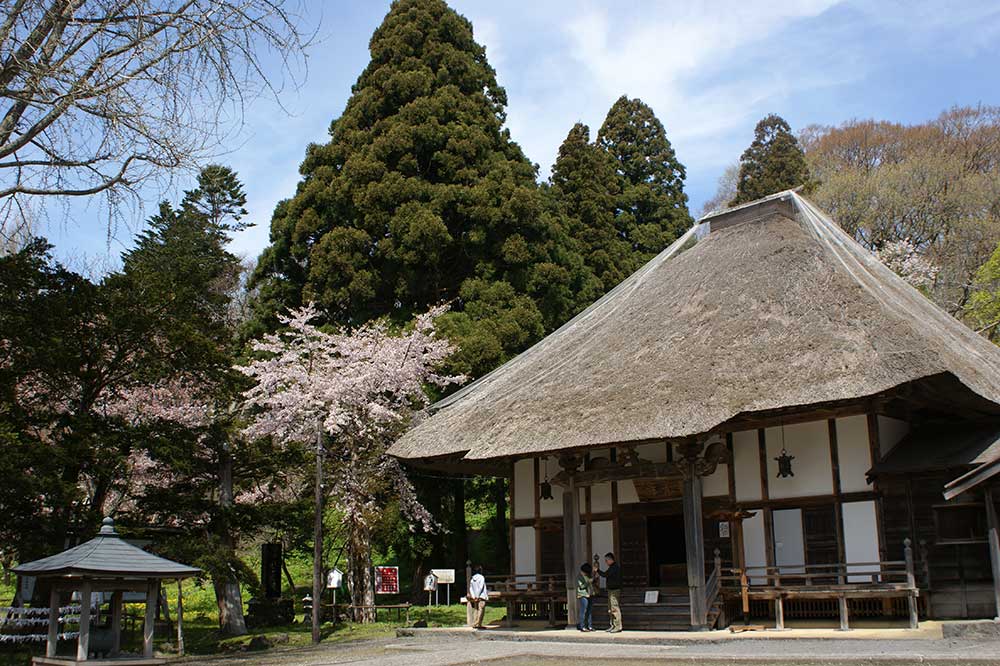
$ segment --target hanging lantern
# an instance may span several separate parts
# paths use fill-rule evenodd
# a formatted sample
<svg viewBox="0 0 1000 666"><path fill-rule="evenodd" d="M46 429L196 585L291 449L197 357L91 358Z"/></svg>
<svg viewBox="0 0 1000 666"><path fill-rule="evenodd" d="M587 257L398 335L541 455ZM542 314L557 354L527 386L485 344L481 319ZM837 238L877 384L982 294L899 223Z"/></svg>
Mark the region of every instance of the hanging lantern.
<svg viewBox="0 0 1000 666"><path fill-rule="evenodd" d="M795 457L788 454L784 442L784 427L782 423L781 428L781 435L782 447L780 455L773 459L778 463L778 473L776 478L785 478L793 476L795 475L792 469L792 461Z"/></svg>
<svg viewBox="0 0 1000 666"><path fill-rule="evenodd" d="M539 486L539 498L542 500L550 500L554 499L552 492L552 486L548 479L547 458L545 461L545 479Z"/></svg>

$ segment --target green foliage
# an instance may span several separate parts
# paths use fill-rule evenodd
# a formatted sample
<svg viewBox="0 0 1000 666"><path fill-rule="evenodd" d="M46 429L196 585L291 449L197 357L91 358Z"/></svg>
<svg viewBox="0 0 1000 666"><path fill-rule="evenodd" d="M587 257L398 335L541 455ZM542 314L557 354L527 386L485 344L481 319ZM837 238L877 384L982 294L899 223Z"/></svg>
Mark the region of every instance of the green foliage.
<svg viewBox="0 0 1000 666"><path fill-rule="evenodd" d="M997 342L1000 337L1000 246L999 244L990 257L976 272L972 292L968 300L965 311L965 319L976 330L983 333L992 341Z"/></svg>
<svg viewBox="0 0 1000 666"><path fill-rule="evenodd" d="M90 535L99 523L101 506L117 485L116 472L132 442L126 427L100 410L102 400L114 384L133 373L148 356L149 330L131 308L118 308L119 296L60 266L49 254L50 247L43 239L35 239L19 252L0 258L0 431L18 443L4 462L15 467L10 478L44 489L32 502L20 501L4 506L6 524L27 528L4 546L22 560L50 553L71 534Z"/></svg>
<svg viewBox="0 0 1000 666"><path fill-rule="evenodd" d="M809 180L809 171L803 151L787 122L777 114L770 114L756 124L753 143L741 155L736 197L729 205L736 205L756 200L781 191L807 184Z"/></svg>
<svg viewBox="0 0 1000 666"><path fill-rule="evenodd" d="M642 265L680 236L692 224L683 187L686 173L667 138L665 129L650 107L638 98L630 99L624 95L611 106L595 142L613 158L616 170L622 182L616 210L616 229L629 242L635 265Z"/></svg>
<svg viewBox="0 0 1000 666"><path fill-rule="evenodd" d="M608 153L589 141L589 127L578 122L570 131L560 148L551 176L552 191L568 221L568 232L579 242L586 266L601 283L593 297L600 296L630 274L637 266L629 240L623 237L616 228L615 206L621 191L621 183L615 171L615 165Z"/></svg>

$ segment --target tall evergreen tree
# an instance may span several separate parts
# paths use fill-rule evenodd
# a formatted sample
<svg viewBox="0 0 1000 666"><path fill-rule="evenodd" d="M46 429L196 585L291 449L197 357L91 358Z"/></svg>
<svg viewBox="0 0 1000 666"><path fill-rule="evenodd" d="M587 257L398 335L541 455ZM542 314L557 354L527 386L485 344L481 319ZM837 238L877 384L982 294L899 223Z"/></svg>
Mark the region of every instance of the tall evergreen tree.
<svg viewBox="0 0 1000 666"><path fill-rule="evenodd" d="M504 129L506 97L481 45L475 43L471 24L440 0L397 0L370 41L371 61L359 78L342 116L331 124L329 143L309 146L295 197L279 204L272 219L271 243L261 257L250 285L258 289L258 330L274 327L274 312L312 300L337 323L356 324L387 314L402 319L439 301L455 299L452 330L461 348L475 349L475 359L459 356L463 371L481 374L519 351L574 312L574 260L562 240L556 219L536 183L536 170Z"/></svg>
<svg viewBox="0 0 1000 666"><path fill-rule="evenodd" d="M270 240L248 285L255 291L255 320L245 334L254 336L277 326L276 313L313 301L334 324L353 326L386 315L401 322L441 301L451 301L451 311L439 319L439 330L460 349L449 361L449 370L477 377L493 369L569 318L581 307L579 294L587 273L554 203L537 184L537 171L504 128L507 97L469 23L442 0L396 0L369 42L371 60L358 79L342 115L331 123L328 143L308 146L295 196L278 204L272 218ZM465 528L461 485L417 480L418 492L427 507L452 505L456 514L435 516L456 534ZM446 562L449 554L442 538L435 543L429 561ZM452 495L454 502L435 502L434 495Z"/></svg>
<svg viewBox="0 0 1000 666"><path fill-rule="evenodd" d="M623 280L640 264L628 240L616 226L616 202L621 192L619 179L615 171L615 165L608 153L589 141L589 127L578 122L570 131L560 148L551 176L552 190L567 220L569 233L579 242L585 263L600 283L591 285L594 290L589 300L593 300Z"/></svg>
<svg viewBox="0 0 1000 666"><path fill-rule="evenodd" d="M650 107L638 98L630 99L623 94L611 107L598 134L596 143L614 158L616 170L622 182L616 213L616 225L620 234L628 241L635 256L635 264L640 265L662 250L684 232L693 223L687 207L688 198L683 189L686 173L667 138L665 129Z"/></svg>
<svg viewBox="0 0 1000 666"><path fill-rule="evenodd" d="M777 114L769 114L756 124L754 140L741 156L736 196L729 205L736 205L755 200L774 193L806 184L809 179L809 172L803 151L787 122Z"/></svg>

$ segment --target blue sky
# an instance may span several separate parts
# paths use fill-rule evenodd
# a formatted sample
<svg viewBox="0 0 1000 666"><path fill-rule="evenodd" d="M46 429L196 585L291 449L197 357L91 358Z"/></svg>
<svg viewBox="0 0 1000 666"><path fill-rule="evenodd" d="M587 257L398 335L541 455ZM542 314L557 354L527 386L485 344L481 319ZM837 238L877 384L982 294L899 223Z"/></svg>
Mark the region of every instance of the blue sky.
<svg viewBox="0 0 1000 666"><path fill-rule="evenodd" d="M1000 104L1000 2L961 0L951 3L911 1L755 0L671 1L633 0L450 0L452 7L469 18L509 97L508 127L545 179L563 138L574 123L582 120L595 134L612 102L622 94L643 99L655 110L688 173L686 188L695 214L714 191L718 176L749 144L756 121L770 111L783 115L796 130L808 124L837 124L853 118L874 118L905 122L924 122L952 105ZM308 75L299 89L281 97L288 116L273 99L257 99L248 110L241 134L230 139L227 152L215 159L236 169L246 185L252 227L234 239L234 251L255 257L266 244L273 205L293 194L306 144L326 141L328 124L342 112L353 83L368 61L367 42L388 9L388 0L303 0L305 26L319 29L319 40L308 52ZM57 255L72 266L113 266L159 198L178 198L177 191L150 192L145 208L107 237L107 217L97 205L71 205L71 220L54 212L43 231L55 245ZM178 190L190 183L181 178Z"/></svg>

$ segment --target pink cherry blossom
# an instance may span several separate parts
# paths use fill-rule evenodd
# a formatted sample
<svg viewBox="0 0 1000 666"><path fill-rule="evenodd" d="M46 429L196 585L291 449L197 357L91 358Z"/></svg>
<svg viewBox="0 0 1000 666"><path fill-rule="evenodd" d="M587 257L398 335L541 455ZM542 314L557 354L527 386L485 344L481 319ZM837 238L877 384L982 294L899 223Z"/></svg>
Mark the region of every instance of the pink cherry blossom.
<svg viewBox="0 0 1000 666"><path fill-rule="evenodd" d="M279 317L286 329L266 336L252 346L259 357L238 369L256 382L244 395L249 421L244 433L250 437L269 437L281 444L313 444L320 428L328 442L326 447L331 458L329 495L347 520L368 526L382 512L385 493L390 492L414 523L427 530L434 526L433 519L417 500L412 487L398 461L385 454L395 433L415 411L427 404L426 384L443 387L466 378L439 374L435 369L454 351L450 342L435 336L434 319L446 311L448 306L439 306L418 317L406 331L395 335L385 320L377 320L349 332L329 333L309 323L319 315L313 304Z"/></svg>

